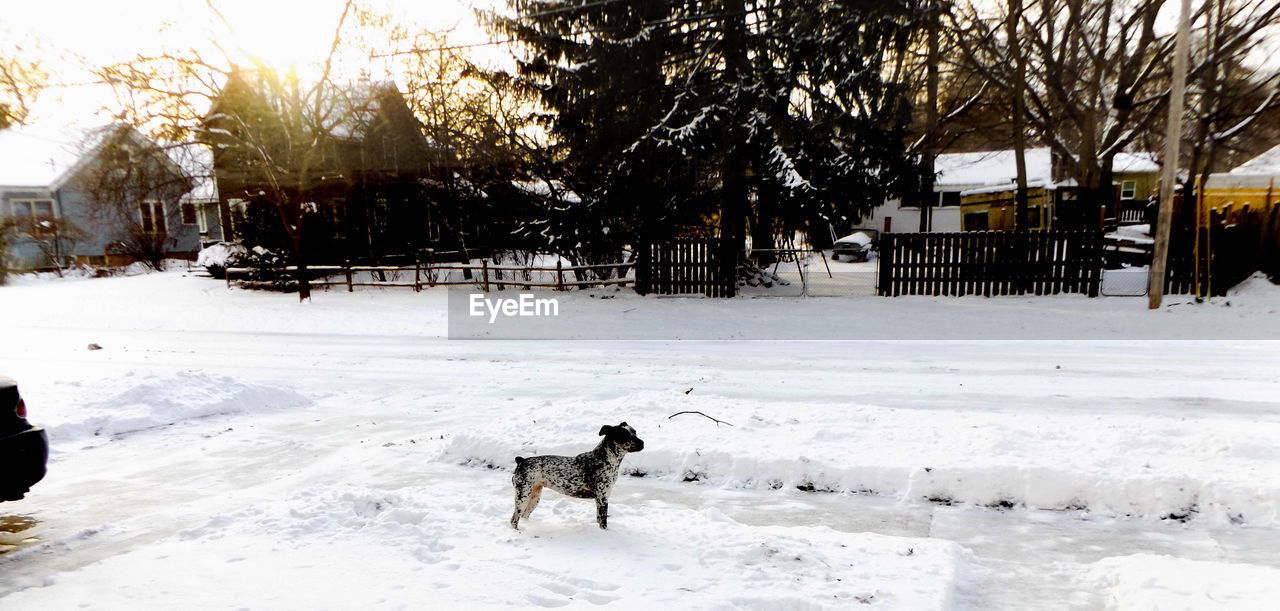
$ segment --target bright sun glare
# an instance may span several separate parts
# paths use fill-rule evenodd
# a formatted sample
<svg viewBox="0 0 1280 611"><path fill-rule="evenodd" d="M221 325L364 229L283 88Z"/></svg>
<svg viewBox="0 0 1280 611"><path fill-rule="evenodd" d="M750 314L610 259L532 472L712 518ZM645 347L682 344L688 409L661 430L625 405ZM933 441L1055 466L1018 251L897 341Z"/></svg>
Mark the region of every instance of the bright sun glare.
<svg viewBox="0 0 1280 611"><path fill-rule="evenodd" d="M214 34L217 39L228 40L242 52L279 70L285 70L292 66L303 67L322 62L328 53L342 10L341 2L317 2L301 6L290 3L273 3L259 2L257 6L239 3L220 8L232 31L221 37L215 27Z"/></svg>

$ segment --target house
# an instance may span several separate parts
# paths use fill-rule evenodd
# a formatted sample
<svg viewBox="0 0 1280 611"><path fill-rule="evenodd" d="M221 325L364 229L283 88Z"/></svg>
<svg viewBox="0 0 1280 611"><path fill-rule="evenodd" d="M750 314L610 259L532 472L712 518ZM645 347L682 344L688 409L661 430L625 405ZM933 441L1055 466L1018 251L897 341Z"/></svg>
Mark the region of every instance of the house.
<svg viewBox="0 0 1280 611"><path fill-rule="evenodd" d="M1280 144L1255 158L1227 172L1211 174L1202 186L1203 210L1221 217L1224 223L1233 223L1243 215L1252 212L1268 213L1280 206Z"/></svg>
<svg viewBox="0 0 1280 611"><path fill-rule="evenodd" d="M175 164L182 168L184 173L191 180L192 188L180 199L180 210L195 213L198 233L202 247L213 243L230 239L224 232L224 227L229 224L225 211L220 205L216 178L214 172L212 151L206 146L196 143L189 143L181 146L170 146L166 151Z"/></svg>
<svg viewBox="0 0 1280 611"><path fill-rule="evenodd" d="M7 228L6 252L1 252L11 269L34 269L60 267L73 262L96 265L129 263L141 259L157 261L167 257L193 258L201 247L201 220L209 213L193 195L191 177L163 149L129 126L113 124L90 129L25 127L0 130L0 227Z"/></svg>
<svg viewBox="0 0 1280 611"><path fill-rule="evenodd" d="M319 88L322 101L314 101L315 89L305 94L310 100L302 105L281 94L283 81L270 71L239 69L233 73L205 120L206 141L212 148L218 202L224 214L225 238L284 252L293 251L298 227L306 227L303 245L308 262L377 261L387 257L411 255L426 247L457 246L477 223L459 203L456 154L430 140L394 83L362 81L343 87ZM282 221L297 208L302 218Z"/></svg>
<svg viewBox="0 0 1280 611"><path fill-rule="evenodd" d="M934 199L926 225L930 231L941 232L1013 228L1015 202L1016 160L1014 150L941 154L935 160ZM1029 211L1032 228L1051 228L1060 211L1068 209L1075 198L1074 181L1067 179L1048 148L1033 148L1025 151ZM1115 219L1125 210L1137 207L1142 211L1155 191L1158 168L1151 155L1143 153L1119 153L1113 161L1113 176L1120 204L1099 217ZM877 208L863 221L863 225L886 232L919 232L921 208L917 203L894 199Z"/></svg>

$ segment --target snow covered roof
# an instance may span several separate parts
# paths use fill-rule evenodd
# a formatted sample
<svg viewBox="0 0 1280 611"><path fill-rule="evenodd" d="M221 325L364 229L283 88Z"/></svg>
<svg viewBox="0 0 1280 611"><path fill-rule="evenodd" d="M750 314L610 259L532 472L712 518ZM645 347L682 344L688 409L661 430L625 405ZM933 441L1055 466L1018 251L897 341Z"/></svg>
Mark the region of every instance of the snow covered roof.
<svg viewBox="0 0 1280 611"><path fill-rule="evenodd" d="M1112 170L1117 173L1121 172L1136 173L1154 173L1160 171L1160 167L1156 162L1156 158L1154 153L1145 152L1131 153L1124 152L1116 154L1113 160Z"/></svg>
<svg viewBox="0 0 1280 611"><path fill-rule="evenodd" d="M35 127L20 127L0 130L0 186L44 188L51 186L66 174L79 160L84 149L81 145L85 138L84 131L73 129L42 129Z"/></svg>
<svg viewBox="0 0 1280 611"><path fill-rule="evenodd" d="M977 189L987 186L1006 185L1016 180L1016 162L1014 150L943 154L936 157L935 166L938 175L935 181L935 187L962 187L966 189ZM1032 148L1025 151L1025 158L1028 182L1046 184L1052 186L1069 186L1062 182L1053 185L1053 163L1050 148ZM1113 172L1158 172L1159 168L1152 153L1118 153L1113 162Z"/></svg>
<svg viewBox="0 0 1280 611"><path fill-rule="evenodd" d="M546 197L551 195L551 187L544 181L536 180L534 181L511 181L512 186L521 191L528 194ZM580 203L581 199L579 195L567 188L561 181L553 180L552 182L556 190L559 194L560 200L567 203Z"/></svg>
<svg viewBox="0 0 1280 611"><path fill-rule="evenodd" d="M941 154L935 161L937 176L934 186L963 186L976 187L986 185L1006 184L1016 180L1016 163L1014 150ZM1025 157L1028 181L1051 181L1052 163L1049 148L1034 148L1025 150Z"/></svg>
<svg viewBox="0 0 1280 611"><path fill-rule="evenodd" d="M1231 170L1229 174L1265 174L1280 175L1280 144Z"/></svg>
<svg viewBox="0 0 1280 611"><path fill-rule="evenodd" d="M1017 187L1012 183L1002 183L1002 184L980 187L961 191L961 196L1004 192L1013 190ZM1055 187L1054 183L1041 180L1028 181L1027 185L1028 189L1033 189L1045 187L1052 189Z"/></svg>

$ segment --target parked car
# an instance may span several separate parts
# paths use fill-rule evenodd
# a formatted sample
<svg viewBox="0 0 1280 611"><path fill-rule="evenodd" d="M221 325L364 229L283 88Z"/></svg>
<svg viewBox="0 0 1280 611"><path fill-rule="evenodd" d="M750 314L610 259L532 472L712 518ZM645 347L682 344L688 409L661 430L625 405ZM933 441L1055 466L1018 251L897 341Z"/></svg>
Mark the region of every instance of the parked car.
<svg viewBox="0 0 1280 611"><path fill-rule="evenodd" d="M857 229L852 233L836 241L833 247L832 260L839 260L840 256L845 256L851 261L867 261L870 253L875 248L878 235L878 231L871 229Z"/></svg>
<svg viewBox="0 0 1280 611"><path fill-rule="evenodd" d="M19 392L17 383L12 379L0 375L0 502L22 499L32 486L45 476L48 453L47 433L41 428L32 426L27 420L26 405Z"/></svg>

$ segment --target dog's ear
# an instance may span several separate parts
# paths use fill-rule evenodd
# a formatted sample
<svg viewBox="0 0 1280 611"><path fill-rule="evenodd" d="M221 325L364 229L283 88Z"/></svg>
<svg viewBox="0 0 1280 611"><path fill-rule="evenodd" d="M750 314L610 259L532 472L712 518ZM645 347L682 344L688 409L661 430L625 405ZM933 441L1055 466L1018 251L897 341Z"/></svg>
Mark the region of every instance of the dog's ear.
<svg viewBox="0 0 1280 611"><path fill-rule="evenodd" d="M609 425L603 425L598 434L600 436L604 436L608 434L613 427Z"/></svg>
<svg viewBox="0 0 1280 611"><path fill-rule="evenodd" d="M618 426L621 427L627 427L627 423L624 421Z"/></svg>

